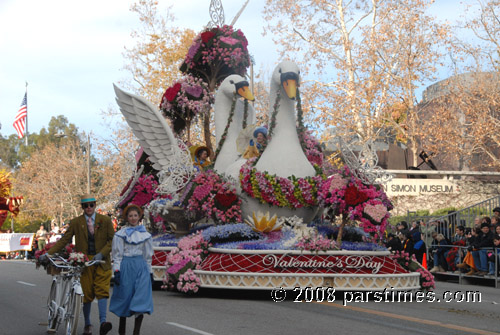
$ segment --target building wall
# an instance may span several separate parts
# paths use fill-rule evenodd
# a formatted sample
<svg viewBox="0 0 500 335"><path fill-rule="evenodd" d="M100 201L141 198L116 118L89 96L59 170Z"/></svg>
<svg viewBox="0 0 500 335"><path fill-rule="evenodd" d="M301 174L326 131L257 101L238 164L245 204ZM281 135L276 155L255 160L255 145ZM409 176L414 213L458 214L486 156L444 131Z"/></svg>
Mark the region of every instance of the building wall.
<svg viewBox="0 0 500 335"><path fill-rule="evenodd" d="M495 181L488 182L475 180L454 180L450 182L456 185L453 190L443 187L440 192L428 192L417 195L406 195L413 192L399 192L401 195L388 195L394 205L394 208L391 213L396 216L401 215L406 215L408 211L425 210L429 210L431 213L442 208L453 207L459 209L471 206L483 201L499 195L500 193L500 181L497 176ZM414 180L415 183L420 180Z"/></svg>

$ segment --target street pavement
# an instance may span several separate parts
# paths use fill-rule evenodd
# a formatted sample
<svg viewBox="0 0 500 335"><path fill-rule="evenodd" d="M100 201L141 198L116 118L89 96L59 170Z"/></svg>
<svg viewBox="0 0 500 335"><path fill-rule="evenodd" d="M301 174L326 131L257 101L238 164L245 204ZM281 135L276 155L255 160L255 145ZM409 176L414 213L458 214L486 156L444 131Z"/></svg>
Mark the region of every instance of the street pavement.
<svg viewBox="0 0 500 335"><path fill-rule="evenodd" d="M412 296L403 296L391 291L381 294L357 292L335 292L310 289L283 292L275 291L273 297L269 291L203 290L197 295L187 296L176 292L154 291L153 295L155 312L150 316L145 316L141 334L205 334L240 334L244 335L265 334L368 334L372 335L405 334L500 334L500 288L474 285L462 285L446 282L437 282L436 290L431 294L415 292ZM0 297L2 304L0 315L0 335L26 335L46 333L46 304L51 278L43 269L36 270L33 262L11 260L0 262ZM118 317L109 312L107 320L113 323L114 329L108 334L117 334ZM92 319L97 325L98 315L97 303L92 306ZM132 334L133 318L128 318L128 334ZM79 327L83 332L83 315L79 322ZM279 300L287 295L283 302L274 302L272 298ZM93 333L98 335L98 326Z"/></svg>

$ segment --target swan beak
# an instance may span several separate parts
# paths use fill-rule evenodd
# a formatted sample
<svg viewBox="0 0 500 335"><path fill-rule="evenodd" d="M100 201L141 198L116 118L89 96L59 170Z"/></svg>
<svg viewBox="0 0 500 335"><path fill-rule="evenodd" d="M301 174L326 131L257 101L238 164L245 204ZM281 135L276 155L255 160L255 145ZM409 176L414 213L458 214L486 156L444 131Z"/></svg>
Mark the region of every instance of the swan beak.
<svg viewBox="0 0 500 335"><path fill-rule="evenodd" d="M283 87L287 95L290 99L295 99L296 97L297 81L294 79L289 79L284 81L283 82Z"/></svg>
<svg viewBox="0 0 500 335"><path fill-rule="evenodd" d="M254 96L250 90L248 86L241 86L237 91L238 94L242 97L246 99L246 100L253 101L255 100Z"/></svg>

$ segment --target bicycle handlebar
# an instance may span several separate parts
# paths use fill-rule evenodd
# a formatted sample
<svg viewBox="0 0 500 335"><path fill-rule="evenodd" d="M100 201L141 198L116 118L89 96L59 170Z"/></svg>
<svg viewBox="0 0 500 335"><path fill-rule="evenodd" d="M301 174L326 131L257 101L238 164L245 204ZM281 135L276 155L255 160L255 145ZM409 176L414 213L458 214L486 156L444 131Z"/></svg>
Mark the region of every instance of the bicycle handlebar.
<svg viewBox="0 0 500 335"><path fill-rule="evenodd" d="M102 260L93 260L85 262L85 266L91 266L97 264L103 264L106 262Z"/></svg>
<svg viewBox="0 0 500 335"><path fill-rule="evenodd" d="M92 260L85 262L83 266L75 266L70 264L66 259L61 256L57 255L46 255L49 257L47 257L54 266L58 268L68 269L72 269L80 267L87 267L92 266L98 264L103 264L106 262L102 260ZM58 261L63 263L56 263Z"/></svg>

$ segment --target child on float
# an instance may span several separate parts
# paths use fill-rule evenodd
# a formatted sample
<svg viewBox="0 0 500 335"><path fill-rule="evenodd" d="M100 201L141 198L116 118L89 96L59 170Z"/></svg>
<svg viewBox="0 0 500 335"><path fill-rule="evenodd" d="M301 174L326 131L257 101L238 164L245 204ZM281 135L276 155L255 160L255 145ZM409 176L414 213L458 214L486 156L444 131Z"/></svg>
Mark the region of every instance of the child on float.
<svg viewBox="0 0 500 335"><path fill-rule="evenodd" d="M195 146L194 149L194 156L193 161L194 161L193 165L198 168L199 171L203 171L205 168L211 164L209 157L210 155L209 148L205 146Z"/></svg>
<svg viewBox="0 0 500 335"><path fill-rule="evenodd" d="M243 155L243 158L248 159L260 156L264 150L267 140L267 136L268 132L266 127L257 127L254 131L253 135L254 139L249 140L249 145Z"/></svg>
<svg viewBox="0 0 500 335"><path fill-rule="evenodd" d="M133 204L126 207L123 212L123 217L128 225L114 234L112 245L114 280L115 284L110 303L110 311L120 317L119 328L119 334L125 334L126 328L126 318L135 315L135 321L133 335L139 335L144 313L153 313L152 284L153 278L151 265L153 253L152 239L151 234L147 232L144 226L139 224L143 214L142 209L138 206Z"/></svg>

